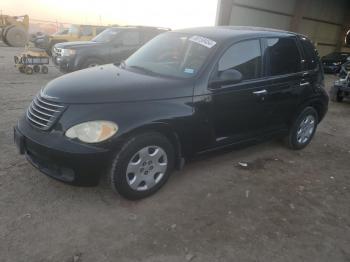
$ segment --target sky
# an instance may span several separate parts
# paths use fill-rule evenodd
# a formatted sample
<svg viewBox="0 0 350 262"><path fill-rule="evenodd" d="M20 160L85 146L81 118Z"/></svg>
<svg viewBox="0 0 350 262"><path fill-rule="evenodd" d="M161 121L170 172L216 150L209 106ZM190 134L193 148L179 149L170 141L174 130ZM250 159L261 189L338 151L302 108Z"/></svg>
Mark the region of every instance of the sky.
<svg viewBox="0 0 350 262"><path fill-rule="evenodd" d="M70 23L89 24L101 24L106 25L110 24L133 25L141 25L167 27L174 29L180 28L200 26L209 26L215 24L216 9L218 0L1 0L0 9L3 14L14 15L22 15L27 14L33 19L38 19Z"/></svg>

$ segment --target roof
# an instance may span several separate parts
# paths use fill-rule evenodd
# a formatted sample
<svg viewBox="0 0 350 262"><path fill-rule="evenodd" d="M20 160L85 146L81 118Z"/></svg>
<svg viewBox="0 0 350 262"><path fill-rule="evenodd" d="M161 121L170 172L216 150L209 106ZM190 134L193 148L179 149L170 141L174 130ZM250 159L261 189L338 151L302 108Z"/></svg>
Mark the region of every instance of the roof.
<svg viewBox="0 0 350 262"><path fill-rule="evenodd" d="M239 36L261 36L259 37L266 36L291 36L296 35L296 33L280 30L268 28L259 27L237 26L218 26L214 27L204 27L192 28L176 30L173 32L178 32L190 34L198 34L198 35L217 40L223 40Z"/></svg>

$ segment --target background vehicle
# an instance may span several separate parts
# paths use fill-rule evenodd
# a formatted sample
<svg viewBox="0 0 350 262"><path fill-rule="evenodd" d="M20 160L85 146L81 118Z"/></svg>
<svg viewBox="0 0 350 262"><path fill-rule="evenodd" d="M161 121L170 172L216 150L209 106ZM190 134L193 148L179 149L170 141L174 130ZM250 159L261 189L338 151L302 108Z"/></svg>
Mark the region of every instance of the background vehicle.
<svg viewBox="0 0 350 262"><path fill-rule="evenodd" d="M53 48L55 44L64 42L81 41L86 41L90 40L107 28L106 26L81 25L71 25L69 28L58 33L52 35L48 37L48 42L46 48L48 53L51 54L52 52L52 48Z"/></svg>
<svg viewBox="0 0 350 262"><path fill-rule="evenodd" d="M128 26L126 27L112 27L107 29L90 41L71 42L56 44L53 49L52 58L56 66L63 72L70 72L85 68L108 63L119 62L127 58L145 43L157 35L164 32L168 31L168 29L161 28L136 26L137 27Z"/></svg>
<svg viewBox="0 0 350 262"><path fill-rule="evenodd" d="M343 98L349 98L350 96L350 71L349 71L344 78L340 78L340 79L335 81L334 84L331 89L330 93L330 97L332 101L337 102L341 102L345 99Z"/></svg>
<svg viewBox="0 0 350 262"><path fill-rule="evenodd" d="M350 71L350 57L348 57L347 60L348 61L343 64L342 65L339 73L339 77L341 78L345 78Z"/></svg>
<svg viewBox="0 0 350 262"><path fill-rule="evenodd" d="M173 168L183 166L184 160L198 154L238 144L260 141L275 137L284 137L288 147L295 150L304 148L309 144L328 108L328 96L324 89L322 68L314 46L306 37L283 31L241 27L216 27L179 30L158 35L137 51L119 66L111 64L88 69L62 76L51 82L37 95L15 129L15 140L20 152L26 155L31 163L50 176L69 183L80 183L85 180L96 184L103 169L107 170L112 187L128 199L139 199L153 194L165 184Z"/></svg>
<svg viewBox="0 0 350 262"><path fill-rule="evenodd" d="M321 60L323 65L324 71L326 73L337 73L340 71L341 67L342 64L346 62L348 57L350 57L350 53L346 52L334 52L324 56L323 56Z"/></svg>
<svg viewBox="0 0 350 262"><path fill-rule="evenodd" d="M10 46L17 47L22 47L25 45L28 40L29 19L29 15L17 16L12 16L4 15L0 14L0 28L2 41L6 44Z"/></svg>

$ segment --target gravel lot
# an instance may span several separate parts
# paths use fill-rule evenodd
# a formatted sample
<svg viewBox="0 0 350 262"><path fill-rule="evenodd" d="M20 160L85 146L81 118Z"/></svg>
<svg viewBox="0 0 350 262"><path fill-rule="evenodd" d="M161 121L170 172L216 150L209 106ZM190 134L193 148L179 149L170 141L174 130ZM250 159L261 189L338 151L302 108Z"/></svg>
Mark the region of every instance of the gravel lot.
<svg viewBox="0 0 350 262"><path fill-rule="evenodd" d="M289 151L277 140L242 149L216 153L188 163L182 172L175 172L165 187L154 196L138 202L127 201L111 191L105 181L97 187L84 188L70 186L47 177L39 172L18 155L13 144L12 128L34 96L46 83L61 74L50 65L48 75L38 74L30 76L20 74L13 66L13 56L22 49L6 47L0 43L0 261L76 261L116 261L121 262L138 261L161 262L196 261L204 262L225 261L294 261L350 261L350 102L330 103L329 113L319 127L313 142L304 151ZM327 75L327 88L335 78ZM248 168L240 167L237 162L248 162Z"/></svg>

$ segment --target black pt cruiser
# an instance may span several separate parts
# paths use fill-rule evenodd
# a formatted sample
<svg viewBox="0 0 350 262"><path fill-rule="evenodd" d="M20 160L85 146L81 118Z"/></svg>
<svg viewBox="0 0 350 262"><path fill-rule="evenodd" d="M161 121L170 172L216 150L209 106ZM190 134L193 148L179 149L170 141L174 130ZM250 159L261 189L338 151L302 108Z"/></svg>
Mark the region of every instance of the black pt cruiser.
<svg viewBox="0 0 350 262"><path fill-rule="evenodd" d="M304 36L288 32L258 28L236 27L212 27L180 30L162 34L150 41L125 61L118 65L110 64L75 72L58 78L48 83L34 99L14 130L15 141L21 154L25 154L29 162L49 176L72 184L97 184L101 174L107 173L112 187L127 199L139 199L150 195L162 187L173 169L182 167L185 160L197 154L242 143L258 141L278 136L284 137L287 145L292 149L302 149L310 142L328 107L328 97L324 89L322 66L312 43Z"/></svg>

